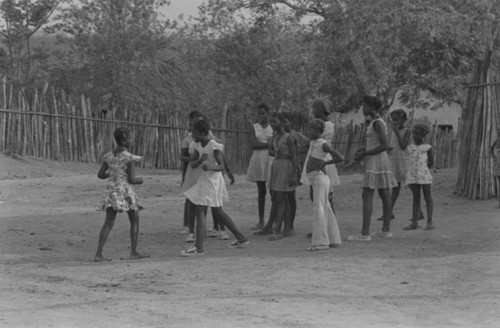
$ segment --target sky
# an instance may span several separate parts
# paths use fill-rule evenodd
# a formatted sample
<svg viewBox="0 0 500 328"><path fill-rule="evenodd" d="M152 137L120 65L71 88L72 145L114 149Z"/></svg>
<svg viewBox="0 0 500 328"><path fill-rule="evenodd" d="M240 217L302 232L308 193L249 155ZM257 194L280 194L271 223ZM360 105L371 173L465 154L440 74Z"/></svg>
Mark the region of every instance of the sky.
<svg viewBox="0 0 500 328"><path fill-rule="evenodd" d="M162 12L165 17L169 19L177 19L180 14L184 14L184 18L186 19L190 16L196 16L198 12L197 7L206 0L170 0L170 6L166 7Z"/></svg>

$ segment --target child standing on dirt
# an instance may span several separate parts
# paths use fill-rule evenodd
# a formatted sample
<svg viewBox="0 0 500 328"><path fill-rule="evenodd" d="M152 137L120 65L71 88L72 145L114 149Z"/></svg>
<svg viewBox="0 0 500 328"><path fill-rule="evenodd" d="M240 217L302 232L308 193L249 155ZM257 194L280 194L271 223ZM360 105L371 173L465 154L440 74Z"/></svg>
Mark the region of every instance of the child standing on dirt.
<svg viewBox="0 0 500 328"><path fill-rule="evenodd" d="M496 193L498 200L498 206L500 209L500 136L493 144L491 148L491 150L493 157L494 161L493 168L493 176L496 186Z"/></svg>
<svg viewBox="0 0 500 328"><path fill-rule="evenodd" d="M399 196L401 185L405 181L408 168L408 152L407 148L410 141L411 133L406 124L407 122L407 113L402 109L397 109L390 112L391 124L391 130L388 142L391 149L387 152L391 163L391 169L398 185L392 189L391 198L392 207L393 209ZM394 211L391 216L391 219L395 219ZM383 222L383 216L377 219Z"/></svg>
<svg viewBox="0 0 500 328"><path fill-rule="evenodd" d="M97 175L101 179L108 179L107 192L105 199L101 203L101 209L106 211L105 222L100 232L98 246L94 259L97 262L111 260L104 257L102 253L104 245L113 226L118 212L127 212L130 223L130 228L131 246L130 259L139 259L149 257L149 255L137 252L137 247L139 231L139 218L138 211L143 208L140 203L136 194L131 185L143 183L143 179L135 176L135 163L141 161L142 157L134 155L128 152L131 145L132 139L128 128L117 128L114 132L114 137L117 147L112 151L104 155L103 162Z"/></svg>
<svg viewBox="0 0 500 328"><path fill-rule="evenodd" d="M290 136L284 129L285 118L281 113L273 112L271 118L270 123L273 130L274 134L269 147L270 154L274 156L271 166L271 173L269 187L271 191L272 203L271 212L268 224L273 229L273 233L268 239L272 241L281 239L282 237L291 235L290 214L289 193L295 190L298 182L296 151L294 140ZM284 226L283 233L281 230L283 224ZM274 228L272 223L274 221Z"/></svg>
<svg viewBox="0 0 500 328"><path fill-rule="evenodd" d="M311 246L306 250L311 251L323 250L332 247L337 247L341 245L341 240L340 233L336 218L328 199L330 180L325 171L326 166L343 161L344 157L332 148L330 143L321 137L324 132L324 122L320 119L311 119L308 125L308 131L311 138L310 146L305 167L307 178L313 189L313 200L315 217L314 217L311 240Z"/></svg>
<svg viewBox="0 0 500 328"><path fill-rule="evenodd" d="M257 224L251 228L253 230L260 230L264 227L265 219L265 206L267 189L266 184L269 177L269 172L270 158L268 152L268 143L274 133L269 123L269 116L270 110L267 104L263 103L257 106L257 113L258 121L253 124L254 132L252 135L252 144L251 146L253 150L248 167L247 174L247 180L257 184L258 198L258 210L259 220Z"/></svg>
<svg viewBox="0 0 500 328"><path fill-rule="evenodd" d="M196 217L196 240L194 246L181 251L180 256L187 256L204 255L204 249L203 244L205 232L206 214L207 207L212 207L213 214L234 234L236 240L227 245L231 248L244 247L250 243L239 231L234 224L232 220L223 210L223 201L228 199L227 192L224 179L221 172L224 170L224 163L222 155L223 146L219 143L209 137L210 125L205 120L201 120L194 124L192 131L193 140L196 142L194 156L191 161L193 168L201 167L203 172L196 184L189 189L184 193L189 200L195 205Z"/></svg>
<svg viewBox="0 0 500 328"><path fill-rule="evenodd" d="M370 228L371 219L373 208L373 196L376 189L382 201L383 209L383 223L382 230L372 235L388 238L393 236L390 229L390 224L392 212L390 189L396 187L397 183L391 171L391 165L387 153L390 148L387 141L387 132L386 125L380 115L382 107L382 103L377 97L371 96L364 96L363 113L368 118L369 122L366 132L366 149L362 148L357 151L355 155L355 160L358 161L365 159L365 172L362 184L363 214L362 229L360 233L348 237L347 241L371 241Z"/></svg>
<svg viewBox="0 0 500 328"><path fill-rule="evenodd" d="M418 123L412 127L412 132L413 144L408 146L409 156L409 166L406 180L409 187L412 192L413 196L412 217L410 225L404 228L406 230L414 230L418 228L418 221L421 215L421 189L426 203L427 215L427 222L425 230L430 230L434 229L433 220L433 202L431 192L432 176L429 169L433 166L434 161L432 149L431 145L424 143L425 136L429 133L429 129L426 124Z"/></svg>
<svg viewBox="0 0 500 328"><path fill-rule="evenodd" d="M312 104L312 113L315 118L321 119L324 123L324 130L322 138L325 139L328 143L332 144L334 136L334 123L330 121L329 116L332 112L332 109L330 105L326 100L320 99L315 99ZM333 211L335 211L333 203L334 193L334 186L340 185L340 181L335 163L325 167L326 173L330 179L330 189L328 197L330 204L332 207ZM331 160L329 153L327 156L327 161Z"/></svg>

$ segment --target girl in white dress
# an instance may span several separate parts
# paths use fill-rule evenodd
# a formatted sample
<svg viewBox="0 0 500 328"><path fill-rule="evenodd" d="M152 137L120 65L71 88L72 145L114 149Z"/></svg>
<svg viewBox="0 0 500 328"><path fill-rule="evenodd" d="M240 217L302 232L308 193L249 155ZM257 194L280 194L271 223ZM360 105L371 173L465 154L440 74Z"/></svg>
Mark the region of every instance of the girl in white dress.
<svg viewBox="0 0 500 328"><path fill-rule="evenodd" d="M410 225L404 228L406 230L413 230L418 228L417 222L421 215L420 189L422 192L426 203L427 215L427 222L425 230L430 230L434 229L433 220L433 202L431 192L432 176L429 169L432 167L434 162L432 149L431 145L423 142L430 129L424 124L418 123L413 126L412 131L413 144L408 146L409 156L409 166L406 181L413 195L412 217Z"/></svg>
<svg viewBox="0 0 500 328"><path fill-rule="evenodd" d="M194 246L181 251L181 256L204 255L203 241L205 233L206 215L207 207L212 207L212 212L235 236L236 240L227 245L231 248L244 247L250 243L240 232L236 227L231 219L223 210L223 202L228 200L227 192L224 179L222 173L224 169L224 164L222 152L223 145L209 138L210 127L208 122L201 120L194 124L192 131L193 140L196 142L194 154L190 164L195 168L201 166L203 172L194 186L187 190L184 194L192 203L196 205L196 240Z"/></svg>

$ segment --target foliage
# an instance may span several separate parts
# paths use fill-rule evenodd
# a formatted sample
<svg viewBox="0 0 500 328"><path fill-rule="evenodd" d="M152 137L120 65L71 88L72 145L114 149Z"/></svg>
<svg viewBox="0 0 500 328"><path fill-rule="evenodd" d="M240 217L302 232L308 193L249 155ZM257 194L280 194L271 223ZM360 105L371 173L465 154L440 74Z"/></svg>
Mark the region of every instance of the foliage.
<svg viewBox="0 0 500 328"><path fill-rule="evenodd" d="M121 112L172 109L182 93L188 93L190 88L183 76L181 68L168 51L169 43L165 33L169 25L159 20L157 13L158 7L167 4L165 0L106 0L98 1L82 0L78 6L72 5L64 10L60 18L62 22L52 27L52 31L61 31L70 36L66 41L71 44L71 51L59 55L64 59L64 65L58 68L59 78L57 83L68 84L70 76L76 77L80 88L78 91L86 93L96 103L105 103Z"/></svg>
<svg viewBox="0 0 500 328"><path fill-rule="evenodd" d="M0 4L0 13L4 23L0 27L0 34L5 50L0 53L2 72L9 77L11 82L18 83L25 85L33 85L39 78L37 67L33 72L33 62L40 64L46 59L46 55L42 54L43 50L39 49L33 53L31 47L31 40L34 35L49 22L52 15L60 3L60 0L40 0L36 1L24 0L3 0Z"/></svg>

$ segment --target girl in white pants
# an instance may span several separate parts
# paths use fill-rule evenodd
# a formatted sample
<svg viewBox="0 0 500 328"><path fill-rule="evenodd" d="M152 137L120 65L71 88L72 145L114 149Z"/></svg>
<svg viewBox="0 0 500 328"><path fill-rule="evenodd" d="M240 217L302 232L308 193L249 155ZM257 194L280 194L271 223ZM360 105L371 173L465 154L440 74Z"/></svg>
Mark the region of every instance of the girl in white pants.
<svg viewBox="0 0 500 328"><path fill-rule="evenodd" d="M313 191L313 203L315 216L313 222L311 245L307 250L312 251L322 250L341 245L341 239L336 217L329 203L328 196L331 181L325 171L325 166L343 161L344 156L332 148L330 143L321 137L324 130L324 122L320 119L311 119L308 125L308 132L311 139L310 146L304 168L304 172L308 181L304 181L311 184ZM328 160L330 154L332 159Z"/></svg>

